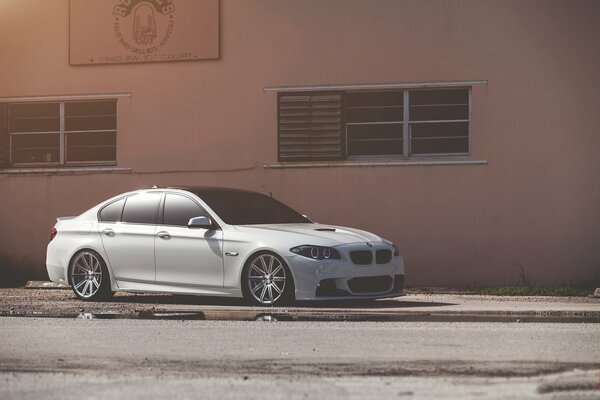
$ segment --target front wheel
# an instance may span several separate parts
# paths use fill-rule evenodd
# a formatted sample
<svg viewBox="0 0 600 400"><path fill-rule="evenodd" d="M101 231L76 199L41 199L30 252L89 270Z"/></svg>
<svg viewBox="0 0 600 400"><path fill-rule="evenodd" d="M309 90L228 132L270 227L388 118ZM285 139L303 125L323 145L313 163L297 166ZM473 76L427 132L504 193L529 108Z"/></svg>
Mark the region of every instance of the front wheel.
<svg viewBox="0 0 600 400"><path fill-rule="evenodd" d="M106 265L100 255L96 252L92 250L83 250L76 254L71 261L69 271L69 279L74 292L77 297L82 300L93 301L105 300L112 297L113 293L111 289L110 279Z"/></svg>
<svg viewBox="0 0 600 400"><path fill-rule="evenodd" d="M242 278L242 288L245 298L256 305L267 306L278 306L290 303L293 299L294 295L294 285L291 273L285 262L278 256L269 252L262 252L256 254L251 257L246 265Z"/></svg>

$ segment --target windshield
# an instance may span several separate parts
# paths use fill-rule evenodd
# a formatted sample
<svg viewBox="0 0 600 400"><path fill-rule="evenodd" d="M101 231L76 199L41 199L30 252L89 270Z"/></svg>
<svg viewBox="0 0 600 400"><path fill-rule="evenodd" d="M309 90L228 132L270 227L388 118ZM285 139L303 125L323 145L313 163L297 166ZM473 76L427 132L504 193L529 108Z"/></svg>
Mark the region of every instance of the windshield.
<svg viewBox="0 0 600 400"><path fill-rule="evenodd" d="M300 214L284 204L272 198L262 194L253 192L235 191L220 191L214 190L196 194L207 203L210 208L226 223L232 225L265 224L300 223L313 223Z"/></svg>

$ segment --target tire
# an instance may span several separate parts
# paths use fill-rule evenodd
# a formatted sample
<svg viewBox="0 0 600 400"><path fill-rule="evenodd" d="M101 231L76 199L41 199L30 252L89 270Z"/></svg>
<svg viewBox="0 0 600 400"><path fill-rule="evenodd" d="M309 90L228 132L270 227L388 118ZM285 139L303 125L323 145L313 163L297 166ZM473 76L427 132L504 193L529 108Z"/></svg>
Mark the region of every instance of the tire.
<svg viewBox="0 0 600 400"><path fill-rule="evenodd" d="M101 256L97 252L87 249L78 252L73 257L69 265L69 282L77 298L86 301L100 301L110 299L114 293L111 289L110 278L106 264Z"/></svg>
<svg viewBox="0 0 600 400"><path fill-rule="evenodd" d="M292 275L289 268L283 259L277 255L271 252L260 252L251 256L244 267L241 285L244 298L252 304L260 306L278 306L287 305L293 303L295 289Z"/></svg>

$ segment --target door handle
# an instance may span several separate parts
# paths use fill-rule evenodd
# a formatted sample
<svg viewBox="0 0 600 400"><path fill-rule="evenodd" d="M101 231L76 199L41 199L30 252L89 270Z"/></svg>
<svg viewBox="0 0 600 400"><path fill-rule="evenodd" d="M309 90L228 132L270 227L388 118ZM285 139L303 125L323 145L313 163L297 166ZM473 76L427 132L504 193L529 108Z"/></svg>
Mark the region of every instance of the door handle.
<svg viewBox="0 0 600 400"><path fill-rule="evenodd" d="M167 232L165 231L161 231L156 234L159 238L166 240L167 240L171 239L171 235Z"/></svg>
<svg viewBox="0 0 600 400"><path fill-rule="evenodd" d="M115 232L112 229L108 228L102 231L103 234L110 237L114 237L115 236Z"/></svg>

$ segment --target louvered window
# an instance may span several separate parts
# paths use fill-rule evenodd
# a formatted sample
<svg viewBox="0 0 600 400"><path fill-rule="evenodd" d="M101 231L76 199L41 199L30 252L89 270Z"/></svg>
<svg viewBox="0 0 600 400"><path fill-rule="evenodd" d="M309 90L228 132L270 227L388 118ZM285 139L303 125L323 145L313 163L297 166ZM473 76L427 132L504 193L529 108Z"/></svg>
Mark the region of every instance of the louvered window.
<svg viewBox="0 0 600 400"><path fill-rule="evenodd" d="M279 110L279 161L289 161L332 160L365 157L404 157L426 155L465 155L470 153L470 88L436 88L399 90L319 92L280 94L278 104Z"/></svg>
<svg viewBox="0 0 600 400"><path fill-rule="evenodd" d="M0 162L4 166L30 166L88 164L114 164L116 160L116 100L98 100L92 101L12 103L0 104Z"/></svg>
<svg viewBox="0 0 600 400"><path fill-rule="evenodd" d="M302 93L298 94L279 94L279 159L283 161L339 159L343 156L342 113L342 93Z"/></svg>

